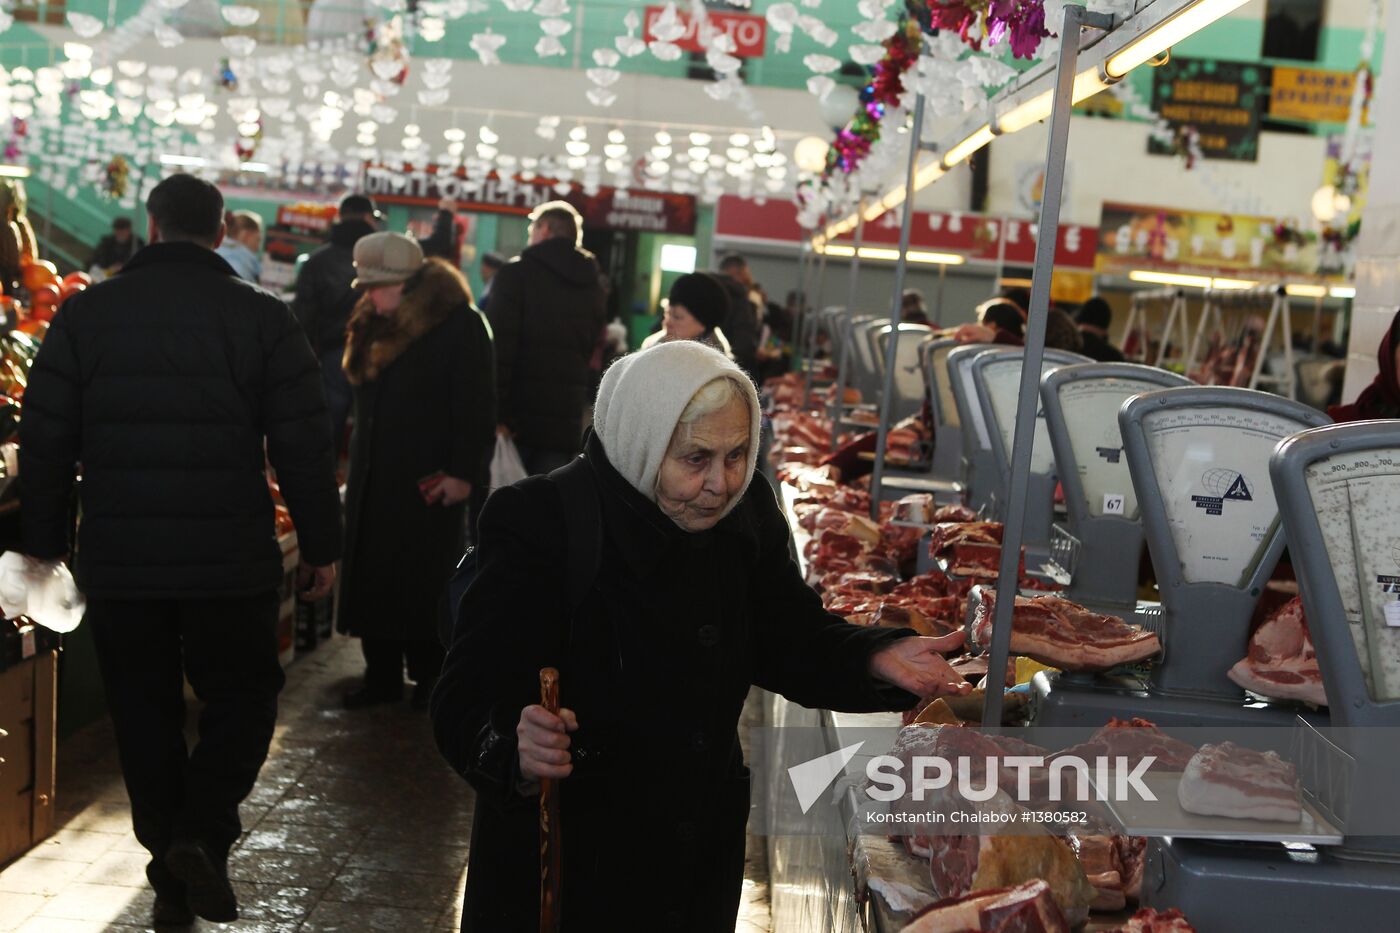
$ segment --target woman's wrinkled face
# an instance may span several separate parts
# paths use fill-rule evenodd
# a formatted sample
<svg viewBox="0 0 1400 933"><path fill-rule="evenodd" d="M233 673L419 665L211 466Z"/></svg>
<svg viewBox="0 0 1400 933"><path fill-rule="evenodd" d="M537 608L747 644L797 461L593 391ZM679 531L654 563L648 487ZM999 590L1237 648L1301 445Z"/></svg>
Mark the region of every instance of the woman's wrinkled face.
<svg viewBox="0 0 1400 933"><path fill-rule="evenodd" d="M397 311L402 301L404 289L404 282L385 285L375 285L366 287L366 292L374 306L376 312L381 315L387 315Z"/></svg>
<svg viewBox="0 0 1400 933"><path fill-rule="evenodd" d="M664 314L663 323L668 339L675 340L696 339L703 335L705 328L688 310L685 306L671 301L667 306Z"/></svg>
<svg viewBox="0 0 1400 933"><path fill-rule="evenodd" d="M681 528L690 532L709 530L721 519L730 503L743 489L747 476L751 426L748 404L737 397L723 408L692 423L677 426L659 472L656 499L661 510Z"/></svg>

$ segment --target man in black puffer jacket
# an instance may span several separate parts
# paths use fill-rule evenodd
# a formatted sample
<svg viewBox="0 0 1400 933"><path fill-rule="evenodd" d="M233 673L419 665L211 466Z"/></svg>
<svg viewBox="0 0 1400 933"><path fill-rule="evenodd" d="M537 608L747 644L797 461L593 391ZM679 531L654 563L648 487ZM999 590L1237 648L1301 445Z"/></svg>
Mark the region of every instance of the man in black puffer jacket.
<svg viewBox="0 0 1400 933"><path fill-rule="evenodd" d="M301 561L297 583L305 599L321 599L332 587L342 536L330 434L317 364L301 328L280 299L238 277L213 250L223 238L223 200L217 187L188 175L174 175L156 186L147 202L151 245L141 250L113 278L69 299L55 316L31 372L20 433L24 540L30 566L40 571L70 554L76 472L82 471L76 569L104 680L137 837L153 856L146 872L157 894L155 924L237 918L237 906L224 863L241 830L237 805L251 790L268 751L282 682L277 630L283 567L266 470L269 459L297 530ZM202 702L198 744L186 754L182 681L187 677Z"/></svg>
<svg viewBox="0 0 1400 933"><path fill-rule="evenodd" d="M381 216L371 199L364 195L352 194L343 198L339 206L337 222L331 228L329 242L312 253L302 264L295 285L293 312L305 331L322 367L322 377L337 454L343 445L345 425L352 408L353 394L341 367L346 341L346 327L353 309L361 294L354 286L353 248L360 238L376 231L375 223Z"/></svg>
<svg viewBox="0 0 1400 933"><path fill-rule="evenodd" d="M530 244L517 259L500 268L493 280L487 316L493 331L496 355L498 434L513 437L528 473L545 473L569 461L581 448L583 418L593 380L589 365L606 324L605 298L599 282L600 271L594 256L581 248L581 217L568 202L555 201L541 205L531 214Z"/></svg>

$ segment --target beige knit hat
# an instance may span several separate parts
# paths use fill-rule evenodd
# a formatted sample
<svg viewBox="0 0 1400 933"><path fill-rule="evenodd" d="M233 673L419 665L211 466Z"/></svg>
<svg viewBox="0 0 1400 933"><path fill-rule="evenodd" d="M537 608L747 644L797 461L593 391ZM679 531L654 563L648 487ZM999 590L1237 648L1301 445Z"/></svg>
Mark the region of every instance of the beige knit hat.
<svg viewBox="0 0 1400 933"><path fill-rule="evenodd" d="M420 269L425 261L421 247L414 238L396 232L377 232L361 237L354 245L353 260L357 275L351 287L358 288L375 285L389 285L405 281Z"/></svg>
<svg viewBox="0 0 1400 933"><path fill-rule="evenodd" d="M655 503L658 472L680 418L695 393L715 378L733 378L747 401L752 416L745 488L732 498L725 512L731 510L742 498L757 464L761 415L756 391L747 374L723 354L699 342L686 340L664 343L622 357L609 368L602 379L594 409L594 428L613 467L641 494Z"/></svg>

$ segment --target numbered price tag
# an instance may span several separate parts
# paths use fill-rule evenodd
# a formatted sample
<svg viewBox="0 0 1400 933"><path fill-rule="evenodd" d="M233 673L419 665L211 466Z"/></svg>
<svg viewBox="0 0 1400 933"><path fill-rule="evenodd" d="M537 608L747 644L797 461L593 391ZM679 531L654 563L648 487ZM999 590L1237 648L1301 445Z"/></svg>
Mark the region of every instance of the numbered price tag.
<svg viewBox="0 0 1400 933"><path fill-rule="evenodd" d="M1104 494L1102 510L1105 515L1123 515L1125 510L1125 497L1121 494Z"/></svg>
<svg viewBox="0 0 1400 933"><path fill-rule="evenodd" d="M1400 601L1393 601L1385 604L1383 608L1385 620L1387 627L1400 627Z"/></svg>

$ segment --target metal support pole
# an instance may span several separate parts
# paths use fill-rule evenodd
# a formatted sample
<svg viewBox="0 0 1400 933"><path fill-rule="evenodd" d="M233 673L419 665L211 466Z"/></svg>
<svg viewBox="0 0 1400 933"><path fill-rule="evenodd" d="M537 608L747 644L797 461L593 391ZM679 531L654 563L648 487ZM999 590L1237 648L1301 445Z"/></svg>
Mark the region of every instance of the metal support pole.
<svg viewBox="0 0 1400 933"><path fill-rule="evenodd" d="M1053 268L1058 237L1058 227L1081 27L1111 28L1111 16L1088 13L1082 6L1066 5L1047 149L1045 179L1038 227L1035 260L1011 460L1011 473L999 571L982 723L985 729L997 730L1001 727L1004 697L1001 685L1008 659L1014 605L1019 586L1020 551L1024 536L1031 462ZM872 497L878 497L878 474ZM876 470L881 462L877 453Z"/></svg>
<svg viewBox="0 0 1400 933"><path fill-rule="evenodd" d="M821 312L823 308L826 262L826 252L824 247L817 265L816 299L812 304L813 321L807 335L808 347L803 399L803 411L811 410L811 403L813 372L816 358L817 340ZM822 225L826 222L823 217Z"/></svg>
<svg viewBox="0 0 1400 933"><path fill-rule="evenodd" d="M921 145L925 102L924 94L919 93L915 100L906 178L906 195L902 208L899 255L896 265L890 316L890 338L886 346L883 382L879 405L879 422L871 492L871 519L878 522L893 399L895 372L904 286L914 210L914 177Z"/></svg>
<svg viewBox="0 0 1400 933"><path fill-rule="evenodd" d="M804 239L799 244L797 287L797 302L792 329L793 357L792 364L798 372L802 372L806 359L805 334L810 322L806 301L810 268L810 242Z"/></svg>
<svg viewBox="0 0 1400 933"><path fill-rule="evenodd" d="M850 326L854 311L865 220L866 199L863 192L858 203L853 253L848 278L848 298L843 315L845 326L842 330L842 335L836 381L828 407L828 414L832 421L831 442L830 450L834 453L838 446L839 430L848 375L852 340L854 336Z"/></svg>
<svg viewBox="0 0 1400 933"><path fill-rule="evenodd" d="M933 322L933 326L936 330L943 326L943 310L947 265L946 263L939 263L939 270L938 286L936 294L936 299Z"/></svg>

